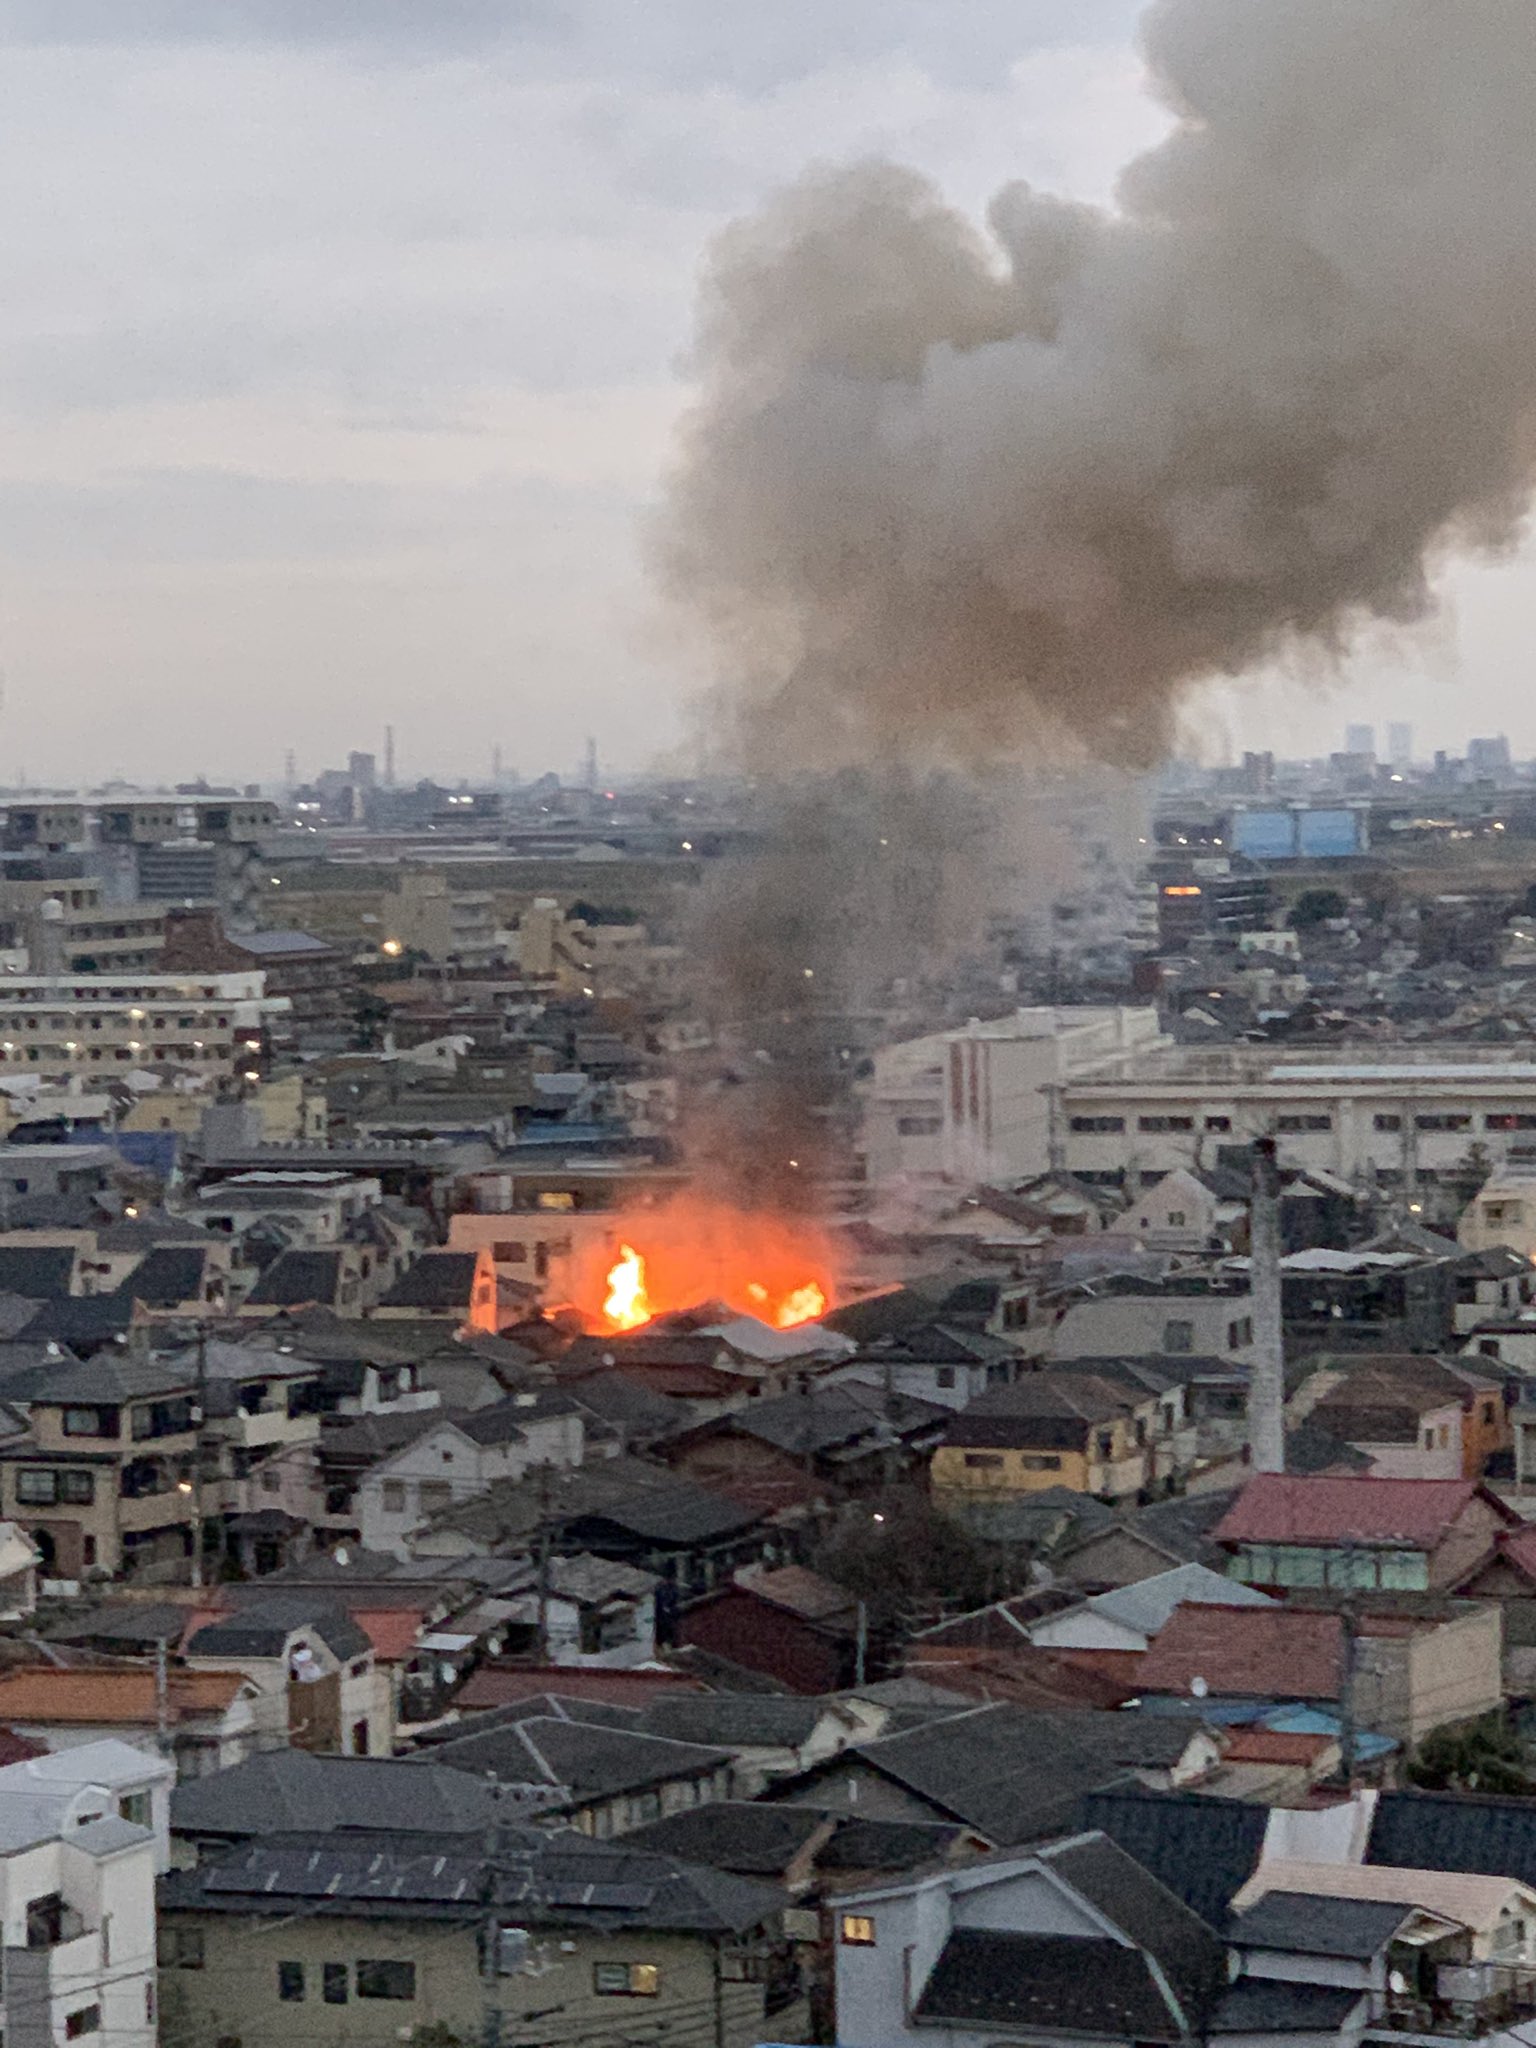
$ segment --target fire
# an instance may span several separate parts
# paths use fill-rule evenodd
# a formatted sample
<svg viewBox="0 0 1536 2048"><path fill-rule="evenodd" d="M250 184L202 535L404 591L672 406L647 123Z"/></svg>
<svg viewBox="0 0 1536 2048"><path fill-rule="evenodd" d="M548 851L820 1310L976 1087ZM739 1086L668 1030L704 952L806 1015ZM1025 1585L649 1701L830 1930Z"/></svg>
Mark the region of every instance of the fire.
<svg viewBox="0 0 1536 2048"><path fill-rule="evenodd" d="M832 1263L826 1246L815 1229L772 1216L750 1216L684 1196L652 1212L630 1212L617 1250L576 1272L575 1300L594 1325L616 1331L639 1328L657 1316L718 1304L724 1315L748 1315L783 1330L820 1318L832 1304Z"/></svg>
<svg viewBox="0 0 1536 2048"><path fill-rule="evenodd" d="M645 1261L632 1246L625 1244L620 1247L619 1258L606 1275L608 1291L603 1304L603 1313L612 1327L618 1329L635 1328L649 1321L654 1313L646 1289Z"/></svg>

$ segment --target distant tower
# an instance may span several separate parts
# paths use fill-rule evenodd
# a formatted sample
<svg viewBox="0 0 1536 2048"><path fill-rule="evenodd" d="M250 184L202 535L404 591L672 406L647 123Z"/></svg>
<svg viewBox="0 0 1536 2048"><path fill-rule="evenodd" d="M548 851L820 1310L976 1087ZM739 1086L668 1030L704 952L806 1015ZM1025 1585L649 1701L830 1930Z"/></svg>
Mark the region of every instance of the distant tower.
<svg viewBox="0 0 1536 2048"><path fill-rule="evenodd" d="M395 746L395 730L392 724L386 726L385 735L384 764L384 786L390 788L394 787L396 771Z"/></svg>
<svg viewBox="0 0 1536 2048"><path fill-rule="evenodd" d="M1345 751L1352 755L1375 756L1375 731L1372 726L1364 724L1351 724L1346 727L1345 736Z"/></svg>
<svg viewBox="0 0 1536 2048"><path fill-rule="evenodd" d="M1389 765L1394 769L1406 769L1413 765L1413 726L1408 722L1393 722L1387 726L1387 744Z"/></svg>
<svg viewBox="0 0 1536 2048"><path fill-rule="evenodd" d="M298 787L298 776L295 751L291 748L285 752L284 763L284 787L289 793Z"/></svg>
<svg viewBox="0 0 1536 2048"><path fill-rule="evenodd" d="M586 742L584 757L583 777L585 786L592 791L597 788L599 770L597 744L595 736L589 736Z"/></svg>
<svg viewBox="0 0 1536 2048"><path fill-rule="evenodd" d="M493 788L500 789L503 777L503 758L501 744L493 745L491 761L491 776Z"/></svg>

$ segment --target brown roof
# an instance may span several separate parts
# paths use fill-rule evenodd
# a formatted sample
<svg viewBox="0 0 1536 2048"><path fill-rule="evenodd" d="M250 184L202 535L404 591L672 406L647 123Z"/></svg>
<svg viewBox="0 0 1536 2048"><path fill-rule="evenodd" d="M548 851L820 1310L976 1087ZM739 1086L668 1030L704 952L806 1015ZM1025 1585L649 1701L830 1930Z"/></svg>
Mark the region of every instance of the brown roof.
<svg viewBox="0 0 1536 2048"><path fill-rule="evenodd" d="M575 1666L531 1666L511 1668L486 1665L474 1673L456 1695L455 1704L463 1711L517 1704L526 1699L550 1694L619 1706L648 1706L657 1696L699 1695L708 1689L696 1679L666 1670L580 1668Z"/></svg>
<svg viewBox="0 0 1536 2048"><path fill-rule="evenodd" d="M1330 1700L1338 1698L1343 1664L1343 1623L1339 1614L1278 1607L1229 1607L1187 1603L1178 1607L1141 1659L1137 1682L1143 1691L1187 1695L1197 1691L1196 1680L1213 1696Z"/></svg>
<svg viewBox="0 0 1536 2048"><path fill-rule="evenodd" d="M802 1566L790 1565L777 1568L746 1566L735 1574L735 1585L772 1605L814 1622L836 1624L853 1620L858 1605L855 1596L843 1587Z"/></svg>
<svg viewBox="0 0 1536 2048"><path fill-rule="evenodd" d="M1066 1708L1114 1709L1133 1697L1134 1685L1117 1683L1114 1674L1062 1653L1031 1645L1005 1650L916 1643L909 1646L904 1667L906 1674L974 1699L1003 1701L1048 1710Z"/></svg>
<svg viewBox="0 0 1536 2048"><path fill-rule="evenodd" d="M146 1669L62 1669L37 1665L0 1673L0 1716L11 1721L84 1725L117 1724L156 1725L159 1718L154 1671ZM168 1680L167 1717L171 1723L224 1714L250 1680L239 1671L212 1670L195 1672L173 1671Z"/></svg>
<svg viewBox="0 0 1536 2048"><path fill-rule="evenodd" d="M1400 1479L1369 1476L1296 1475L1255 1474L1211 1533L1215 1543L1322 1544L1349 1542L1429 1548L1441 1541L1475 1497L1482 1499L1513 1527L1520 1519L1486 1490L1469 1480Z"/></svg>
<svg viewBox="0 0 1536 2048"><path fill-rule="evenodd" d="M1244 1728L1232 1732L1226 1740L1225 1759L1229 1762L1288 1764L1310 1767L1335 1745L1336 1739L1323 1733L1291 1733L1259 1728Z"/></svg>

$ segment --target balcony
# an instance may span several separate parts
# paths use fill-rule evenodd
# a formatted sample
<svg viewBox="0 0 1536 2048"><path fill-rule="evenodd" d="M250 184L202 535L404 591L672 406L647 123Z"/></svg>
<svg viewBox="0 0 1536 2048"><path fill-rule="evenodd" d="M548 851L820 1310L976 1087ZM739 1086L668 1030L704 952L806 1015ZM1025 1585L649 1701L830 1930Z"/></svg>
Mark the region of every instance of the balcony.
<svg viewBox="0 0 1536 2048"><path fill-rule="evenodd" d="M1369 2033L1429 2042L1481 2039L1536 2016L1536 1967L1485 1962L1443 1964L1428 1973L1429 1981L1417 1991L1390 1992L1370 2022Z"/></svg>

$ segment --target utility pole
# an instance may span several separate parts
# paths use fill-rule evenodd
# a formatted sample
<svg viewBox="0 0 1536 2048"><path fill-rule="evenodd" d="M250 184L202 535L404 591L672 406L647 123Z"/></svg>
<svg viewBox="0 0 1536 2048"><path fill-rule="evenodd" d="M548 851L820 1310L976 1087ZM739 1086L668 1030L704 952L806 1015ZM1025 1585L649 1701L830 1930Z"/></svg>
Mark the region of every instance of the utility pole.
<svg viewBox="0 0 1536 2048"><path fill-rule="evenodd" d="M861 1688L865 1685L868 1645L868 1610L866 1601L861 1598L857 1604L856 1615L855 1670L855 1685Z"/></svg>
<svg viewBox="0 0 1536 2048"><path fill-rule="evenodd" d="M549 1661L549 1608L551 1589L551 1532L549 1524L552 1488L552 1467L545 1462L538 1467L539 1528L537 1542L537 1647L540 1664L547 1665Z"/></svg>
<svg viewBox="0 0 1536 2048"><path fill-rule="evenodd" d="M157 1747L163 1756L170 1756L167 1648L165 1637L159 1636L156 1641L155 1672L155 1690L157 1733Z"/></svg>
<svg viewBox="0 0 1536 2048"><path fill-rule="evenodd" d="M1355 1691L1358 1632L1357 1595L1351 1582L1346 1588L1341 1615L1340 1754L1340 1764L1346 1786L1351 1792L1355 1788L1357 1768L1357 1731ZM1345 1551L1346 1577L1353 1582L1355 1553L1352 1546Z"/></svg>
<svg viewBox="0 0 1536 2048"><path fill-rule="evenodd" d="M500 1909L502 1838L501 1813L502 1788L499 1782L491 1780L491 1810L484 1836L484 1874L485 1914L483 1926L482 1987L483 2000L481 2048L500 2048L503 2014L499 1979L501 1946Z"/></svg>
<svg viewBox="0 0 1536 2048"><path fill-rule="evenodd" d="M197 1378L195 1431L190 1490L191 1525L191 1559L190 1582L193 1588L200 1589L204 1584L204 1521L202 1495L204 1434L207 1382L207 1345L206 1326L199 1321L196 1346Z"/></svg>

